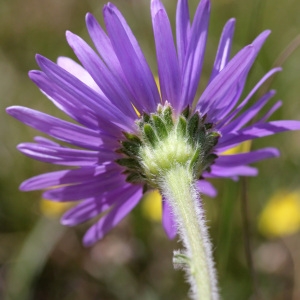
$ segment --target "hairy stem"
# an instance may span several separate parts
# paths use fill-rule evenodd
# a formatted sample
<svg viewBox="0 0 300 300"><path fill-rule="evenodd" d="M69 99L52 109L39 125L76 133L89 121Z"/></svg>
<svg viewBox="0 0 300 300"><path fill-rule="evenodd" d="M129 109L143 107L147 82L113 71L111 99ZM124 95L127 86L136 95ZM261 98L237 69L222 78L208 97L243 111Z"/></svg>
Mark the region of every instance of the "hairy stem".
<svg viewBox="0 0 300 300"><path fill-rule="evenodd" d="M214 269L214 264L212 254L212 247L208 235L208 231L205 220L204 212L199 194L194 187L194 181L191 170L187 166L177 165L165 173L162 179L161 188L163 194L171 206L178 228L179 233L185 248L182 252L174 252L174 260L175 264L183 267L187 274L188 280L191 286L192 299L199 300L215 300L219 299L217 286L216 273Z"/></svg>

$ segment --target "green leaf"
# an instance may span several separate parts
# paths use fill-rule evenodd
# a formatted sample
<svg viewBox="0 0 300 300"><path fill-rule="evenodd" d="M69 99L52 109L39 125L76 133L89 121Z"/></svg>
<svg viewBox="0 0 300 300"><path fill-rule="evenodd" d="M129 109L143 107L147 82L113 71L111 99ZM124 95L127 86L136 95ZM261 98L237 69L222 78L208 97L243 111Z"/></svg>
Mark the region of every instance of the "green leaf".
<svg viewBox="0 0 300 300"><path fill-rule="evenodd" d="M158 143L158 139L154 130L151 126L152 125L146 124L145 124L143 128L144 134L145 137L148 141L153 147Z"/></svg>
<svg viewBox="0 0 300 300"><path fill-rule="evenodd" d="M122 159L117 159L116 162L117 163L122 166L126 167L130 169L141 169L141 167L139 163L136 159L132 158L120 158Z"/></svg>
<svg viewBox="0 0 300 300"><path fill-rule="evenodd" d="M190 109L189 104L183 111L181 114L183 116L184 116L187 120L190 115Z"/></svg>
<svg viewBox="0 0 300 300"><path fill-rule="evenodd" d="M186 135L187 126L187 122L185 118L181 116L180 115L177 125L177 130L178 134L179 134L183 137L187 136Z"/></svg>
<svg viewBox="0 0 300 300"><path fill-rule="evenodd" d="M189 166L190 170L193 170L195 166L196 168L198 164L200 159L201 159L201 155L200 157L201 152L201 148L197 148L190 162Z"/></svg>
<svg viewBox="0 0 300 300"><path fill-rule="evenodd" d="M189 119L188 123L187 128L188 135L190 140L194 145L195 137L196 139L196 134L198 130L199 122L199 117L198 113L196 113Z"/></svg>
<svg viewBox="0 0 300 300"><path fill-rule="evenodd" d="M157 115L153 115L152 117L155 129L157 134L160 139L164 139L168 136L168 132L165 124L162 119L158 116Z"/></svg>
<svg viewBox="0 0 300 300"><path fill-rule="evenodd" d="M167 130L171 130L172 129L174 125L172 117L172 108L169 106L168 106L164 109L163 114L163 119L166 125L167 129Z"/></svg>
<svg viewBox="0 0 300 300"><path fill-rule="evenodd" d="M123 148L120 149L123 153L129 156L134 156L138 155L140 147L140 144L134 143L136 142L126 141L122 141L121 143L123 147Z"/></svg>

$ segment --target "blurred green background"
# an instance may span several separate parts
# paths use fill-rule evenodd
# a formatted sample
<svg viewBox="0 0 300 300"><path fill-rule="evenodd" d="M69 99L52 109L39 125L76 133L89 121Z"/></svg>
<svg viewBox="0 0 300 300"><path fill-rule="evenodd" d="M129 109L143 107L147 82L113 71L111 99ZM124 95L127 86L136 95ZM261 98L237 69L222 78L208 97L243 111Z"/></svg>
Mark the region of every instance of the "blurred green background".
<svg viewBox="0 0 300 300"><path fill-rule="evenodd" d="M59 168L31 160L17 152L16 145L21 142L30 141L38 133L5 114L5 107L12 105L23 105L58 116L62 116L27 77L27 72L36 67L34 56L38 52L55 61L59 55L75 57L65 41L64 32L68 29L88 40L84 22L85 12L92 12L103 25L101 10L106 0L0 0L0 139L0 299L13 300L85 300L90 299L113 300L132 300L187 299L188 287L185 283L183 273L172 269L172 251L180 247L179 243L167 239L160 224L141 205L115 229L93 247L87 249L82 246L81 239L89 224L84 224L75 228L66 228L59 225L59 217L53 210L63 211L64 207L54 208L41 201L41 192L22 193L18 189L19 184L28 177ZM260 173L258 177L233 182L229 180L214 181L219 193L215 199L204 198L219 278L222 298L226 300L255 299L300 299L300 234L300 197L299 186L300 154L300 132L291 132L253 142L252 149L267 146L277 146L282 154L280 158L257 163ZM269 84L278 91L274 99L283 99L283 107L274 115L274 119L300 119L300 48L289 55L280 55L284 49L292 50L297 47L300 31L300 1L293 0L212 0L212 10L202 86L209 76L222 27L229 18L235 17L237 21L233 53L251 41L264 29L271 29L272 33L265 44L251 73L246 88L247 92L270 69L279 57L284 60L283 71ZM120 8L138 39L154 72L156 72L154 46L149 9L149 0L114 0L115 4ZM174 25L176 0L164 0L165 4ZM189 0L192 14L198 1Z"/></svg>

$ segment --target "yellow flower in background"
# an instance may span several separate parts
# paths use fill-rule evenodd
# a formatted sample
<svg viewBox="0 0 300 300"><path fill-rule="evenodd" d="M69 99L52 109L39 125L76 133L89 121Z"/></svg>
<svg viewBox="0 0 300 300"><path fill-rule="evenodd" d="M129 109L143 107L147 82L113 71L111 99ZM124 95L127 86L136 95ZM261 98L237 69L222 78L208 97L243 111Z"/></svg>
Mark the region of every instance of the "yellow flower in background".
<svg viewBox="0 0 300 300"><path fill-rule="evenodd" d="M151 220L156 221L161 221L162 215L162 198L158 190L152 190L145 194L142 201L142 211L145 217L146 217Z"/></svg>
<svg viewBox="0 0 300 300"><path fill-rule="evenodd" d="M42 198L39 204L40 212L45 216L51 218L58 218L67 210L73 206L72 202L59 202L53 201L43 198ZM52 187L55 188L59 186L57 186Z"/></svg>
<svg viewBox="0 0 300 300"><path fill-rule="evenodd" d="M278 237L287 235L292 234L296 232L300 229L300 190L291 192L287 191L280 191L275 194L269 201L266 205L259 217L258 224L258 228L260 232L264 235L268 237Z"/></svg>
<svg viewBox="0 0 300 300"><path fill-rule="evenodd" d="M47 217L52 218L58 218L67 210L72 206L72 204L68 202L56 202L45 199L41 199L40 204L40 209L41 213Z"/></svg>
<svg viewBox="0 0 300 300"><path fill-rule="evenodd" d="M234 147L229 149L222 153L222 155L229 155L241 153L249 152L251 147L251 142L253 141L246 141L242 143L241 143Z"/></svg>

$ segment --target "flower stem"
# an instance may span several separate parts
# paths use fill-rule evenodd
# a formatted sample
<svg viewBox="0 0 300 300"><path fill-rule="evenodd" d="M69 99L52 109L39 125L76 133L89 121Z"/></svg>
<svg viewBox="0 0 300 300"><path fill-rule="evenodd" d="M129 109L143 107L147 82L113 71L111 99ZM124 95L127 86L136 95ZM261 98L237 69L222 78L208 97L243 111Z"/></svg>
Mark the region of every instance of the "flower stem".
<svg viewBox="0 0 300 300"><path fill-rule="evenodd" d="M188 167L180 165L176 165L165 173L162 179L161 188L162 192L172 209L181 239L185 248L183 252L174 251L174 262L175 266L181 266L186 271L188 280L191 286L192 295L192 299L199 300L215 300L219 299L217 286L216 273L214 269L214 264L212 254L212 247L208 235L208 231L205 220L204 212L199 194L196 190L192 172Z"/></svg>

